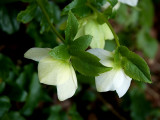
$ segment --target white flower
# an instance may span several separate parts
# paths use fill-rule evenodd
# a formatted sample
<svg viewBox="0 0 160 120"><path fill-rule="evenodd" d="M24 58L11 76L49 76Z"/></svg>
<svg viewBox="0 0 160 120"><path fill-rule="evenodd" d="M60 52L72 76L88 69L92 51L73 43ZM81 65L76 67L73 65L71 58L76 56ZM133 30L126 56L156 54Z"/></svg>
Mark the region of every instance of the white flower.
<svg viewBox="0 0 160 120"><path fill-rule="evenodd" d="M113 67L113 69L107 72L101 74L95 78L96 80L96 85L97 91L101 92L112 91L116 90L116 93L117 91L119 97L122 97L127 91L128 90L131 83L131 78L125 74L122 68L118 68L115 66L114 65L113 57L114 53L106 51L107 50L100 49L96 48L98 49L91 49L87 51L90 52L90 53L95 55L102 60L99 61L105 66L109 67Z"/></svg>
<svg viewBox="0 0 160 120"><path fill-rule="evenodd" d="M74 94L77 88L77 80L75 72L70 62L69 61L65 61L54 59L53 57L49 56L48 52L51 50L48 48L32 48L28 50L24 55L25 58L31 59L39 62L38 67L38 74L40 82L49 85L56 85L57 87L58 97L60 101L66 100L68 98L72 97Z"/></svg>
<svg viewBox="0 0 160 120"><path fill-rule="evenodd" d="M118 1L123 3L126 4L130 5L131 6L136 6L138 2L138 0L118 0Z"/></svg>
<svg viewBox="0 0 160 120"><path fill-rule="evenodd" d="M113 8L113 10L118 10L118 9L120 6L120 2L126 4L127 4L131 6L136 6L138 2L138 0L118 0L118 2ZM103 11L109 7L110 5L111 4L107 1L102 7L102 9Z"/></svg>
<svg viewBox="0 0 160 120"><path fill-rule="evenodd" d="M93 36L92 41L90 46L92 47L90 48L104 48L105 42L105 40L112 40L114 38L112 33L110 29L106 23L102 24L98 23L97 19L97 15L95 13L94 15L84 18L79 21L79 26L78 31L75 37L75 39L80 37L81 36L85 35L89 35Z"/></svg>

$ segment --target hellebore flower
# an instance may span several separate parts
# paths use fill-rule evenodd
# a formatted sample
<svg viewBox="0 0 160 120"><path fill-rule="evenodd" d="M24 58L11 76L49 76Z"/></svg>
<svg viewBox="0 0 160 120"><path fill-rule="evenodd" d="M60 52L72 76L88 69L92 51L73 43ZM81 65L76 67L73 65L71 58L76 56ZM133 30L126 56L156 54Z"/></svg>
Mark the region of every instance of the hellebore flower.
<svg viewBox="0 0 160 120"><path fill-rule="evenodd" d="M112 40L114 38L112 33L110 29L106 23L101 24L97 21L97 17L96 15L92 15L92 16L87 17L80 20L79 22L79 26L78 31L75 37L75 39L81 36L85 35L89 35L93 36L91 44L90 43L91 48L104 48L105 42L105 40Z"/></svg>
<svg viewBox="0 0 160 120"><path fill-rule="evenodd" d="M120 6L120 2L126 4L127 4L131 6L136 6L138 2L138 0L118 0L118 2L113 8L113 10L118 10L118 9ZM107 1L102 7L102 9L103 11L109 7L110 5L111 4Z"/></svg>
<svg viewBox="0 0 160 120"><path fill-rule="evenodd" d="M136 6L138 2L138 0L118 0L119 2L130 5L131 6Z"/></svg>
<svg viewBox="0 0 160 120"><path fill-rule="evenodd" d="M55 85L57 86L58 98L61 101L65 100L73 96L77 88L77 80L75 72L70 62L68 61L66 61L55 59L48 54L51 49L47 48L32 48L28 50L24 55L25 58L31 59L39 62L38 67L38 75L40 82L49 85Z"/></svg>
<svg viewBox="0 0 160 120"><path fill-rule="evenodd" d="M122 97L127 91L128 90L131 83L131 78L125 74L123 68L119 67L118 67L115 65L113 59L114 61L113 55L114 57L114 53L101 49L97 49L99 48L95 49L91 49L87 51L90 52L90 53L96 55L99 59L100 57L100 61L104 66L111 67L112 67L112 70L109 71L101 74L95 78L96 82L96 85L97 91L102 92L111 91L115 91L116 89L116 93L117 91L119 97Z"/></svg>

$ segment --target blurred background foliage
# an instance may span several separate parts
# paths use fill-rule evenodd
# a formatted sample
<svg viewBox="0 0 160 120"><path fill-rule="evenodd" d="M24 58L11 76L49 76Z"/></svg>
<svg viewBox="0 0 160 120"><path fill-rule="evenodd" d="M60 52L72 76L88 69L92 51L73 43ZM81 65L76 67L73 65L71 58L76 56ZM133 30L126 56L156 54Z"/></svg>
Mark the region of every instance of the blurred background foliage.
<svg viewBox="0 0 160 120"><path fill-rule="evenodd" d="M115 120L119 119L126 120L132 119L133 120L160 120L160 53L159 43L160 37L160 13L159 9L160 5L160 0L140 0L137 7L132 7L122 4L110 21L118 35L120 39L120 44L127 46L141 56L145 58L150 67L152 76L153 83L151 85L133 81L128 93L123 98L119 99L115 92L97 93L95 87L94 78L87 77L77 74L79 86L77 92L71 99L61 102L57 99L56 88L55 86L51 86L40 84L37 75L37 63L23 58L23 54L31 47L48 47L52 48L60 44L61 44L58 38L51 32L50 28L39 7L36 6L32 3L28 3L33 0L1 0L0 3L0 120L56 120L101 120L110 119ZM61 16L62 9L72 1L70 0L54 0L46 1L44 0L43 3L49 15L51 22L58 28L62 27L67 18L66 16ZM112 51L115 47L115 41L106 41L105 49ZM24 24L20 23L19 20L23 21ZM59 31L63 35L63 31ZM25 11L20 12L21 10Z"/></svg>

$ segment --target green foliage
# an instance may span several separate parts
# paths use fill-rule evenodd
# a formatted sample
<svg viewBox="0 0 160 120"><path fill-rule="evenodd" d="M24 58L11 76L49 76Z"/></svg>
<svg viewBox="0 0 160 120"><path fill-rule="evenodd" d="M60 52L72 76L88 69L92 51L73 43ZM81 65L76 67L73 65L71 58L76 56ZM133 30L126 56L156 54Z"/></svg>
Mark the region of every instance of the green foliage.
<svg viewBox="0 0 160 120"><path fill-rule="evenodd" d="M71 56L72 54L71 60L72 64L77 71L84 75L89 76L97 76L101 73L111 70L111 68L106 67L102 65L99 61L100 61L100 59L93 55L87 52L80 51L76 52L78 51L71 51Z"/></svg>
<svg viewBox="0 0 160 120"><path fill-rule="evenodd" d="M36 11L37 7L37 4L33 3L29 5L25 10L20 12L17 17L17 20L25 24L26 23L30 22L35 16Z"/></svg>
<svg viewBox="0 0 160 120"><path fill-rule="evenodd" d="M58 6L53 2L46 0L39 0L43 6L48 15L49 19L52 24L54 23L57 24L60 20L60 11ZM47 21L46 17L44 15L40 15L42 16L41 23L40 21L41 28L40 32L43 33L46 31L49 31L50 30L50 26ZM41 14L43 14L42 12Z"/></svg>
<svg viewBox="0 0 160 120"><path fill-rule="evenodd" d="M10 11L8 8L9 7L3 6L0 5L0 19L1 17L0 22L0 29L9 34L12 34L19 30L20 25L18 21L16 19L17 11L15 9Z"/></svg>
<svg viewBox="0 0 160 120"><path fill-rule="evenodd" d="M80 17L84 17L88 15L90 12L91 11L86 5L87 0L75 0L73 1L63 9L62 14L63 15L67 14L71 9L72 11L75 15L76 15Z"/></svg>
<svg viewBox="0 0 160 120"><path fill-rule="evenodd" d="M85 51L88 47L90 44L92 40L92 36L88 35L83 35L85 36L82 36L76 39L70 44L69 49L74 50L81 51Z"/></svg>
<svg viewBox="0 0 160 120"><path fill-rule="evenodd" d="M68 120L67 117L67 116L62 110L61 106L59 105L54 105L56 106L52 106L50 109L50 115L47 120Z"/></svg>
<svg viewBox="0 0 160 120"><path fill-rule="evenodd" d="M68 52L67 47L66 45L61 45L59 46L58 46L53 49L49 52L49 55L56 59L64 60L68 60L70 57L70 56Z"/></svg>
<svg viewBox="0 0 160 120"><path fill-rule="evenodd" d="M74 38L78 30L78 22L76 18L71 11L70 11L68 15L67 26L66 24L65 35L65 39L67 43L69 43L74 40Z"/></svg>
<svg viewBox="0 0 160 120"><path fill-rule="evenodd" d="M139 32L137 36L137 42L138 46L144 53L144 54L150 58L154 58L158 50L158 44L157 40L151 37L149 32L145 29L143 29L140 31Z"/></svg>
<svg viewBox="0 0 160 120"><path fill-rule="evenodd" d="M131 105L130 107L132 120L146 120L149 115L151 111L151 107L149 101L147 101L144 95L144 93L143 89L139 87L135 87L134 90L133 88L131 92L130 90Z"/></svg>
<svg viewBox="0 0 160 120"><path fill-rule="evenodd" d="M113 8L118 2L118 0L107 0L111 5Z"/></svg>
<svg viewBox="0 0 160 120"><path fill-rule="evenodd" d="M118 48L118 50L122 57L122 61L121 64L124 69L125 73L132 78L136 80L146 82L151 83L151 79L150 72L149 68L147 64L141 57L134 53L128 50L129 49L123 46L122 46Z"/></svg>
<svg viewBox="0 0 160 120"><path fill-rule="evenodd" d="M32 77L31 82L29 86L29 90L26 102L21 111L22 114L26 116L30 116L33 112L34 110L37 106L40 100L42 100L46 99L47 101L49 100L50 102L50 99L47 94L43 91L42 90L41 86L39 82L38 77L36 73L34 73Z"/></svg>
<svg viewBox="0 0 160 120"><path fill-rule="evenodd" d="M5 114L3 118L1 119L4 120L18 120L16 119L21 120L25 120L25 118L21 116L19 112L10 112L6 114Z"/></svg>
<svg viewBox="0 0 160 120"><path fill-rule="evenodd" d="M10 99L9 98L5 96L1 96L0 99L0 107L1 105L0 110L0 118L2 118L5 113L8 112L11 106Z"/></svg>

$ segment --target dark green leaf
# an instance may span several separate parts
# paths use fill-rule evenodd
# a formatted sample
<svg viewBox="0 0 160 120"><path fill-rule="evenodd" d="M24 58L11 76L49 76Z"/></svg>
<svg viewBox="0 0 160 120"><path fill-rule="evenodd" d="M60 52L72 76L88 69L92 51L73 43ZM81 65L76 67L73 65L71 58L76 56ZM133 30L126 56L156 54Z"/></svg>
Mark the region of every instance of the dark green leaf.
<svg viewBox="0 0 160 120"><path fill-rule="evenodd" d="M34 109L37 105L40 98L41 93L40 89L40 85L37 74L33 74L33 76L30 84L28 98L27 96L27 101L22 109L21 113L27 116L31 115Z"/></svg>
<svg viewBox="0 0 160 120"><path fill-rule="evenodd" d="M69 111L69 116L71 119L72 120L83 120L83 119L78 112L76 108L76 106L77 105L73 104Z"/></svg>
<svg viewBox="0 0 160 120"><path fill-rule="evenodd" d="M70 57L70 56L67 49L66 45L61 45L54 48L55 49L50 50L49 55L56 59L65 60L69 59Z"/></svg>
<svg viewBox="0 0 160 120"><path fill-rule="evenodd" d="M37 4L30 4L26 9L26 10L20 12L17 17L17 20L25 24L26 23L30 22L34 17L36 12L37 6Z"/></svg>
<svg viewBox="0 0 160 120"><path fill-rule="evenodd" d="M82 50L83 51L87 49L90 44L92 40L92 36L88 35L84 35L86 36L82 36L78 38L72 42L71 43L69 48L75 50Z"/></svg>
<svg viewBox="0 0 160 120"><path fill-rule="evenodd" d="M6 91L10 92L8 93L8 97L12 100L16 101L23 102L25 101L27 96L27 92L21 88L15 83L12 81L14 80L8 82L7 80L6 84L7 83L5 91Z"/></svg>
<svg viewBox="0 0 160 120"><path fill-rule="evenodd" d="M72 64L77 71L84 75L89 76L97 76L102 73L108 71L112 69L107 67L106 67L102 65L99 61L100 61L100 59L93 55L87 52L81 51L71 51L71 56L72 54L71 60Z"/></svg>
<svg viewBox="0 0 160 120"><path fill-rule="evenodd" d="M0 22L0 27L3 31L9 33L7 34L11 34L19 30L20 26L20 25L16 18L17 14L17 11L16 10L12 8L8 9L8 8L4 6L0 6L0 19L1 17ZM10 10L11 9L13 10Z"/></svg>
<svg viewBox="0 0 160 120"><path fill-rule="evenodd" d="M62 111L62 109L60 105L55 105L51 107L50 110L50 115L47 120L68 120L67 115L66 113Z"/></svg>
<svg viewBox="0 0 160 120"><path fill-rule="evenodd" d="M2 82L1 78L0 80L0 93L2 93L4 91L6 83L5 85L5 82Z"/></svg>
<svg viewBox="0 0 160 120"><path fill-rule="evenodd" d="M25 120L24 117L21 116L19 112L8 112L10 113L5 114L3 118L1 119L4 120Z"/></svg>
<svg viewBox="0 0 160 120"><path fill-rule="evenodd" d="M151 111L151 107L149 101L147 101L144 95L145 94L144 91L140 91L142 90L138 87L132 87L135 89L130 90L130 95L131 103L130 107L131 115L132 120L146 120L149 115Z"/></svg>
<svg viewBox="0 0 160 120"><path fill-rule="evenodd" d="M65 39L67 43L71 41L73 41L74 38L77 33L78 27L78 22L76 18L72 12L70 11L68 15L67 26L66 24L65 35Z"/></svg>
<svg viewBox="0 0 160 120"><path fill-rule="evenodd" d="M1 96L0 99L0 118L7 112L8 112L11 106L9 98L5 96Z"/></svg>
<svg viewBox="0 0 160 120"><path fill-rule="evenodd" d="M60 19L60 10L58 6L52 1L45 0L41 0L41 3L46 11L49 17L50 21L53 25L54 22L55 24L59 23ZM40 33L44 33L46 30L48 32L50 29L50 24L49 26L48 22L46 18L43 14L44 13L39 13L43 15L41 19L40 26L41 24L41 28Z"/></svg>
<svg viewBox="0 0 160 120"><path fill-rule="evenodd" d="M120 47L119 48L119 53L120 53L122 57L122 61L121 64L124 69L125 73L130 77L136 80L145 82L150 83L151 83L151 79L150 72L149 68L147 64L141 57L134 53L128 50L129 49L123 46L122 46Z"/></svg>
<svg viewBox="0 0 160 120"><path fill-rule="evenodd" d="M76 15L80 17L84 17L88 15L89 14L91 10L86 6L87 0L75 0L73 1L63 9L62 14L62 15L67 14L71 9L72 11L75 15Z"/></svg>

